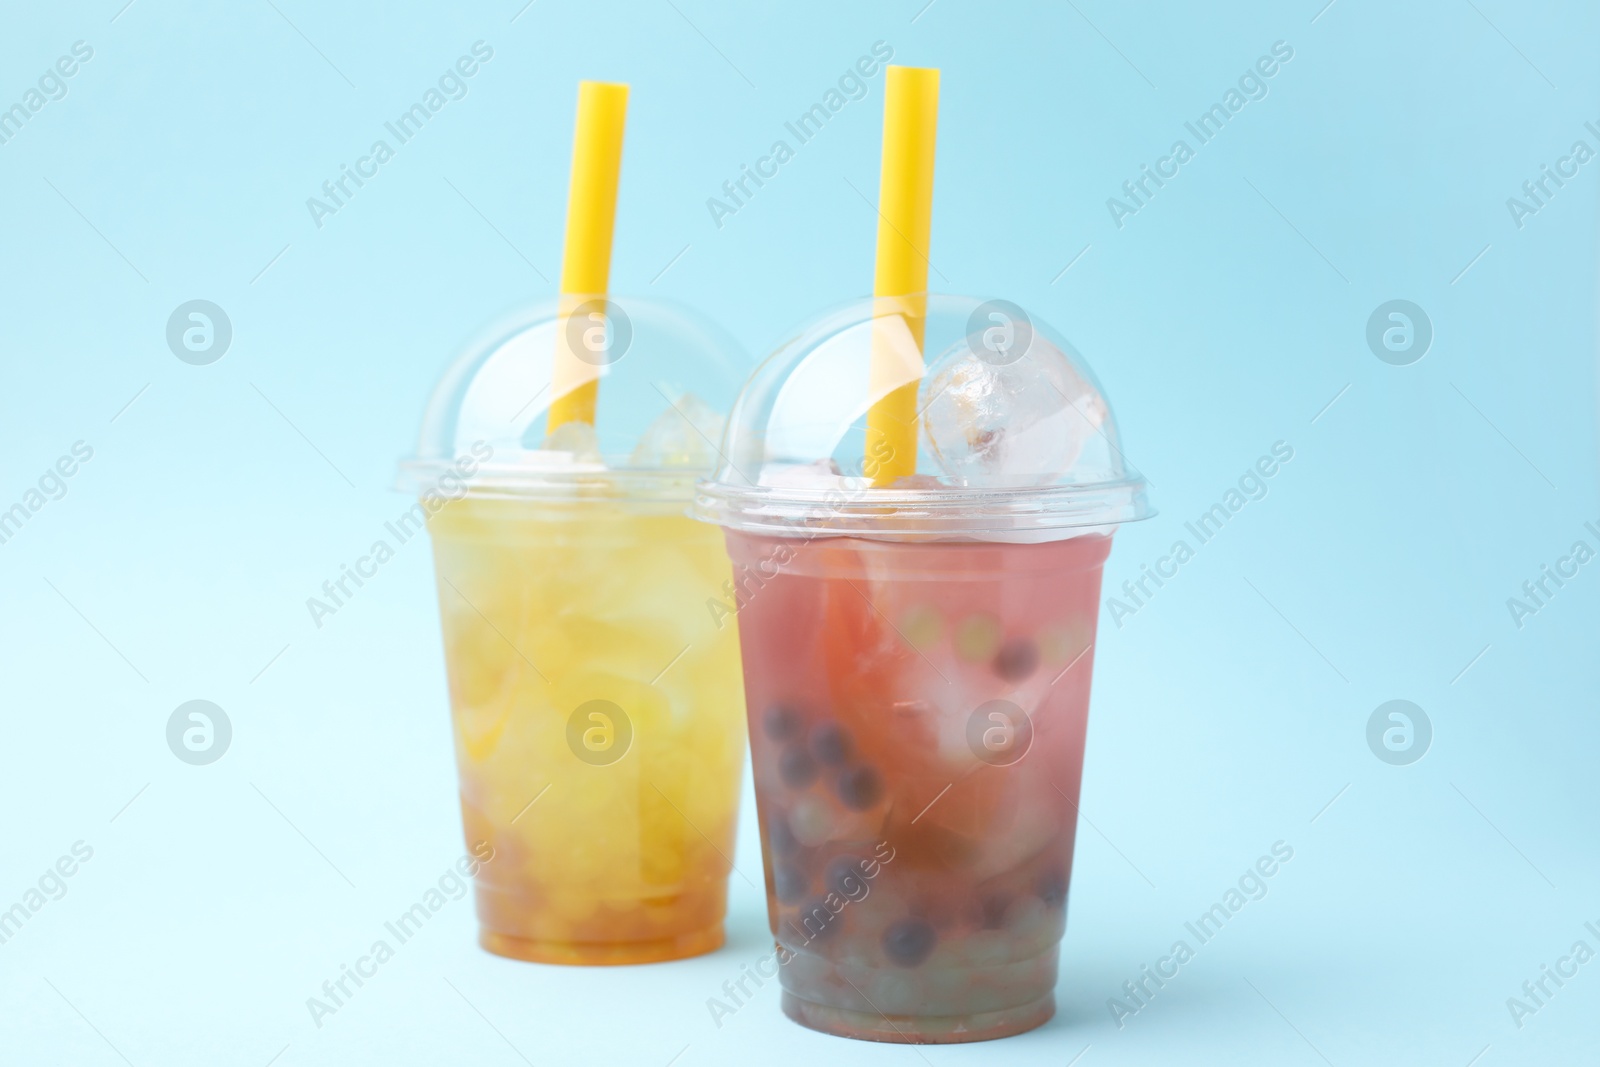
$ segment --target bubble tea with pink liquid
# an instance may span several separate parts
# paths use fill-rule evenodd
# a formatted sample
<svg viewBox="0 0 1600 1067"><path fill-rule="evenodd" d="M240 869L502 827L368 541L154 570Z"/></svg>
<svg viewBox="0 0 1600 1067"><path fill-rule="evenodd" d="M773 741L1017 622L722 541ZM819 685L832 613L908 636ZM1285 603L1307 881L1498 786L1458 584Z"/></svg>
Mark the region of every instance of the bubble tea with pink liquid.
<svg viewBox="0 0 1600 1067"><path fill-rule="evenodd" d="M1104 395L1074 350L1012 303L934 296L906 305L871 300L824 316L768 360L747 384L731 417L722 466L698 491L697 515L724 526L736 581L726 611L739 627L771 927L778 944L784 1012L807 1027L846 1036L897 1042L958 1042L1000 1037L1030 1029L1051 1018L1076 825L1101 573L1116 525L1149 515L1141 477L1127 468ZM871 370L874 349L908 340L916 329L929 356L907 360L920 414L910 474L886 479L905 443L864 435L862 416L888 390L907 386Z"/></svg>

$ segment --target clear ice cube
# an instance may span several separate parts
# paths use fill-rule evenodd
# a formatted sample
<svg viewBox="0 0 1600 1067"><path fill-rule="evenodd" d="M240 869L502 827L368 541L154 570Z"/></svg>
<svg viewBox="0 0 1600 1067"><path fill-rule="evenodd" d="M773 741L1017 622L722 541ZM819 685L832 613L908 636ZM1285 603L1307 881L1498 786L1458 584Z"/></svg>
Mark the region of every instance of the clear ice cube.
<svg viewBox="0 0 1600 1067"><path fill-rule="evenodd" d="M956 484L980 487L1043 485L1070 471L1088 446L1098 437L1109 415L1105 400L1060 349L1030 329L1023 352L1003 359L979 337L964 340L943 351L931 364L921 386L922 434L945 476Z"/></svg>
<svg viewBox="0 0 1600 1067"><path fill-rule="evenodd" d="M631 458L632 466L652 469L683 468L708 469L714 465L724 425L724 416L692 392L672 398L671 404L651 424L640 437Z"/></svg>
<svg viewBox="0 0 1600 1067"><path fill-rule="evenodd" d="M542 447L545 451L568 453L575 462L597 462L601 459L598 439L594 426L581 421L571 421L563 424L547 435Z"/></svg>

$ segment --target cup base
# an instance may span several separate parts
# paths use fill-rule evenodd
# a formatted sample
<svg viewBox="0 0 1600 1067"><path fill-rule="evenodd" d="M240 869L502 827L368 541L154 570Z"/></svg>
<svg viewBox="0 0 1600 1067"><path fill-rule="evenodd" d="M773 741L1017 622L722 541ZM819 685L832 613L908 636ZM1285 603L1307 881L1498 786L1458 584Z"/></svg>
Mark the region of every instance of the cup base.
<svg viewBox="0 0 1600 1067"><path fill-rule="evenodd" d="M479 944L486 951L504 957L531 962L583 966L608 966L642 964L682 959L706 954L722 947L725 937L721 921L711 926L672 937L626 942L586 942L535 940L480 928Z"/></svg>
<svg viewBox="0 0 1600 1067"><path fill-rule="evenodd" d="M808 1028L831 1035L863 1040L909 1044L952 1044L991 1040L1015 1035L1038 1027L1053 1017L1056 1008L1053 993L1025 1005L994 1011L955 1016L891 1016L856 1011L805 1001L785 989L781 999L782 1011L792 1020Z"/></svg>

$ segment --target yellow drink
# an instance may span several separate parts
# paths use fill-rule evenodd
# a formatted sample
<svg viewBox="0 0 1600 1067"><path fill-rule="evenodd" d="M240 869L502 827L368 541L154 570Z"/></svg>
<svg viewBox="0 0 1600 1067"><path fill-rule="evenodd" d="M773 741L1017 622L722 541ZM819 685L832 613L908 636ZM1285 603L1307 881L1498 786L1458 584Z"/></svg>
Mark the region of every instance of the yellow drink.
<svg viewBox="0 0 1600 1067"><path fill-rule="evenodd" d="M482 947L504 956L554 963L619 964L674 959L710 951L721 945L746 723L736 625L719 625L706 604L722 598L731 574L721 531L680 514L682 506L608 498L552 501L468 496L451 502L431 517L466 839L490 841L496 858L476 875Z"/></svg>

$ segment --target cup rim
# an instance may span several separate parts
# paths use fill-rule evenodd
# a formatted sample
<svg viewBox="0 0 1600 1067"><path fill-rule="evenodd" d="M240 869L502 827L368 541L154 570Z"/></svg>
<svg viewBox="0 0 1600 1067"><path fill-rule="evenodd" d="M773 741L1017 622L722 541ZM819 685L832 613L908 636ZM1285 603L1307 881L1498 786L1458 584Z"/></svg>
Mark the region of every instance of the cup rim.
<svg viewBox="0 0 1600 1067"><path fill-rule="evenodd" d="M1147 500L1143 477L1132 475L1114 482L999 488L944 487L928 489L874 488L866 478L844 479L845 485L833 490L731 484L704 477L697 483L691 513L695 519L745 532L774 535L846 534L898 537L932 536L982 538L995 535L1029 536L1033 539L1050 540L1110 529L1155 515Z"/></svg>
<svg viewBox="0 0 1600 1067"><path fill-rule="evenodd" d="M705 475L703 468L647 468L609 465L610 461L585 463L546 468L507 463L478 465L470 474L463 473L455 462L443 459L413 459L401 461L394 489L423 497L431 492L441 496L484 498L523 498L545 500L606 498L691 503L696 480ZM449 486L442 484L453 476L457 485Z"/></svg>

